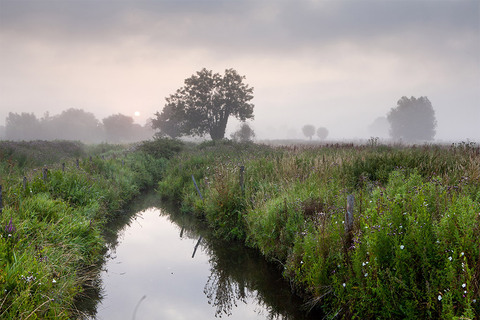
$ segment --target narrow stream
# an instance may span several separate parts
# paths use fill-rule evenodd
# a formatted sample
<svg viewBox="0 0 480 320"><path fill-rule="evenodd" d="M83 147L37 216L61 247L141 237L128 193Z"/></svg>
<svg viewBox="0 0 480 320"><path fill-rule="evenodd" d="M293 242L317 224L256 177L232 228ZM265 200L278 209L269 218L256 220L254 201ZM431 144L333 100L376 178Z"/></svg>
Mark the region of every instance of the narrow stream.
<svg viewBox="0 0 480 320"><path fill-rule="evenodd" d="M214 319L219 317L229 319L313 319L313 315L307 316L302 307L302 301L291 293L288 283L282 279L280 271L273 265L268 263L254 250L245 248L242 244L222 241L214 238L202 222L188 214L183 214L158 202L154 194L138 203L142 209L134 208L132 214L126 214L111 225L112 232L108 238L108 250L105 261L99 271L96 288L87 302L88 307L82 312L89 315L86 319L108 320L113 319Z"/></svg>

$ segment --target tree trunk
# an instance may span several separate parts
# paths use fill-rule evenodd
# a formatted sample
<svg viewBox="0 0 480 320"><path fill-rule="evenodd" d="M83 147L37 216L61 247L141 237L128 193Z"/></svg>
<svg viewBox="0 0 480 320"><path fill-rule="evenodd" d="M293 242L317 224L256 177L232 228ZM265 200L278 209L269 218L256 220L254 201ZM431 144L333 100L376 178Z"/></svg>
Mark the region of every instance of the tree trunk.
<svg viewBox="0 0 480 320"><path fill-rule="evenodd" d="M213 124L209 131L210 131L210 135L212 140L220 140L224 138L225 134L226 127L228 119L228 117L223 117L217 122Z"/></svg>

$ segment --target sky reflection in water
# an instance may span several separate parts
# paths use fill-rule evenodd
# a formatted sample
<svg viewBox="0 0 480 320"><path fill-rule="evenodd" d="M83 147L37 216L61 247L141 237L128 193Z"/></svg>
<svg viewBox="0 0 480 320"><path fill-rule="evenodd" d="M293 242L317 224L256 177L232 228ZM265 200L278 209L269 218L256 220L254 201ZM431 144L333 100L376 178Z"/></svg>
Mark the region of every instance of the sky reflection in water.
<svg viewBox="0 0 480 320"><path fill-rule="evenodd" d="M98 305L96 319L193 319L213 319L217 316L230 319L301 319L305 317L287 313L263 302L267 300L277 301L282 308L298 309L299 305L289 306L291 298L285 303L280 295L285 295L285 289L271 288L269 282L276 287L279 281L267 279L280 276L271 274L272 267L263 262L258 265L257 257L241 252L246 249L236 245L230 246L215 240L200 229L196 231L192 225L192 218L184 215L167 216L160 209L150 208L136 216L119 236L119 245L109 251L111 258L107 260L101 275L104 289L104 298ZM201 234L202 239L193 259L192 254ZM258 291L270 292L265 294Z"/></svg>

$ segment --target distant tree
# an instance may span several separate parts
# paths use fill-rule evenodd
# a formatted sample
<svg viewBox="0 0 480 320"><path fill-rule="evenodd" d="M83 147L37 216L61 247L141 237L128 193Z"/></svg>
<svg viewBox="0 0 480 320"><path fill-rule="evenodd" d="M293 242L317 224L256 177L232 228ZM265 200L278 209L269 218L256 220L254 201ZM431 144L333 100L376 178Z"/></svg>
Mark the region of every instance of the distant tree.
<svg viewBox="0 0 480 320"><path fill-rule="evenodd" d="M311 140L312 138L315 134L315 127L312 125L306 125L302 127L302 130L303 134Z"/></svg>
<svg viewBox="0 0 480 320"><path fill-rule="evenodd" d="M102 120L105 131L107 141L112 142L129 141L133 140L132 136L136 130L135 129L139 130L134 124L133 118L119 113L119 114L112 115Z"/></svg>
<svg viewBox="0 0 480 320"><path fill-rule="evenodd" d="M238 130L232 134L231 133L231 138L236 141L242 142L246 142L254 140L255 134L252 128L246 123L242 123L242 124Z"/></svg>
<svg viewBox="0 0 480 320"><path fill-rule="evenodd" d="M77 140L87 142L99 142L103 140L103 130L101 124L94 114L80 109L71 108L64 111L59 115L52 117L48 117L48 125L50 134L54 133L51 139Z"/></svg>
<svg viewBox="0 0 480 320"><path fill-rule="evenodd" d="M242 81L246 78L240 75L233 69L227 69L223 76L208 70L205 68L185 80L185 85L179 89L173 94L166 98L166 105L161 113L155 113L156 117L153 121L153 129L160 129L164 134L174 137L185 135L196 135L203 136L208 133L212 140L223 139L229 116L233 116L242 121L253 118L253 111L254 105L248 102L253 98L253 89Z"/></svg>
<svg viewBox="0 0 480 320"><path fill-rule="evenodd" d="M319 127L316 132L318 137L322 140L325 140L327 137L329 133L327 129L324 127Z"/></svg>
<svg viewBox="0 0 480 320"><path fill-rule="evenodd" d="M23 113L19 114L10 112L6 118L5 133L6 139L11 140L34 140L38 139L41 135L41 130L40 123L34 113Z"/></svg>
<svg viewBox="0 0 480 320"><path fill-rule="evenodd" d="M390 136L394 139L402 139L406 141L411 142L422 140L433 140L436 132L435 129L437 124L434 110L431 103L427 97L414 98L414 97L408 98L404 96L397 102L397 106L391 109L387 116L387 118L390 124Z"/></svg>

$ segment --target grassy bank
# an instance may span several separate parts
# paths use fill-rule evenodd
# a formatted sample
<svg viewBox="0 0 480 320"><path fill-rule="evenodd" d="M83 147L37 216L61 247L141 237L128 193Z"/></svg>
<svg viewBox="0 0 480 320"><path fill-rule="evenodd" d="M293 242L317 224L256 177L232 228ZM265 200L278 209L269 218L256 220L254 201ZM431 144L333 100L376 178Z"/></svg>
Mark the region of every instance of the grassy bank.
<svg viewBox="0 0 480 320"><path fill-rule="evenodd" d="M309 299L306 306L320 308L331 318L438 318L451 319L455 317L473 319L480 317L479 281L480 275L480 150L477 145L464 143L450 146L421 146L411 147L370 144L361 146L344 144L315 147L274 148L263 146L224 142L203 144L179 154L169 162L165 177L159 184L159 191L163 196L178 200L185 211L193 212L205 218L219 236L243 241L283 267L285 276ZM347 195L354 195L354 222L350 232L344 231ZM199 189L193 185L192 174Z"/></svg>
<svg viewBox="0 0 480 320"><path fill-rule="evenodd" d="M82 285L89 279L88 268L97 262L103 252L102 228L106 220L119 213L122 206L143 189L154 185L160 178L167 159L150 151L157 149L154 142L132 149L121 146L108 145L86 146L80 143L35 141L31 142L0 142L0 184L3 190L3 210L0 216L0 319L69 319L75 317L74 298L82 292ZM42 168L49 168L45 176ZM75 159L79 159L79 167Z"/></svg>

